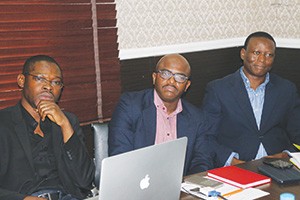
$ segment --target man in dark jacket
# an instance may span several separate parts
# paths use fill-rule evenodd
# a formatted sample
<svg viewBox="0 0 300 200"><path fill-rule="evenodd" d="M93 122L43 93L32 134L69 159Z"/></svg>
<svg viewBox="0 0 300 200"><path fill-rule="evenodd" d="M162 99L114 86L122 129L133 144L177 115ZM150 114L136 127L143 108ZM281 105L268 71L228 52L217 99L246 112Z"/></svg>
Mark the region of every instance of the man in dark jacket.
<svg viewBox="0 0 300 200"><path fill-rule="evenodd" d="M267 156L275 158L289 157L285 150L296 151L293 143L300 144L300 100L296 86L291 82L278 76L270 71L274 62L276 49L276 45L275 41L271 35L265 32L254 32L248 36L243 47L240 52L240 56L243 61L243 66L235 72L221 79L215 80L211 82L207 85L203 108L208 114L210 121L215 129L213 137L216 143L211 145L216 148L217 159L216 160L217 166L232 165L261 158Z"/></svg>
<svg viewBox="0 0 300 200"><path fill-rule="evenodd" d="M191 69L189 63L182 55L176 54L171 54L162 57L156 66L155 70L152 74L154 89L148 89L140 91L127 93L123 94L115 110L109 125L109 154L114 155L126 152L148 146L187 136L188 140L184 171L184 175L204 171L213 167L209 151L210 147L208 147L204 134L208 129L204 114L198 108L181 98L183 94L189 87L191 83L189 78L191 74Z"/></svg>
<svg viewBox="0 0 300 200"><path fill-rule="evenodd" d="M63 79L61 70L58 63L52 57L41 55L30 57L24 64L22 73L17 76L17 82L22 91L22 98L18 104L0 111L0 200L35 200L39 199L74 200L85 198L85 192L91 190L94 174L94 165L87 152L84 142L84 136L76 116L75 115L61 110L57 103L59 99L63 85Z"/></svg>

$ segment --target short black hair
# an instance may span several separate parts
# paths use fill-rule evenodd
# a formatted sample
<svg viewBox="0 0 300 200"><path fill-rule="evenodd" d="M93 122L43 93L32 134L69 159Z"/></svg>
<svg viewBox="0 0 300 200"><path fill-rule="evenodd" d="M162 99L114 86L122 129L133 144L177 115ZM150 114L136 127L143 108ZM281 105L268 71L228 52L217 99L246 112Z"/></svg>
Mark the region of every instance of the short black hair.
<svg viewBox="0 0 300 200"><path fill-rule="evenodd" d="M31 57L26 60L23 66L23 71L21 72L25 75L29 73L30 73L30 72L34 66L35 63L41 61L45 61L56 64L61 72L62 74L62 72L61 68L57 61L53 58L47 55L36 55Z"/></svg>
<svg viewBox="0 0 300 200"><path fill-rule="evenodd" d="M251 38L260 37L266 38L272 41L273 41L273 42L275 46L276 49L276 43L274 39L269 33L261 31L257 31L259 32L255 32L251 34L247 37L245 41L244 46L244 47L242 48L247 49L248 44Z"/></svg>

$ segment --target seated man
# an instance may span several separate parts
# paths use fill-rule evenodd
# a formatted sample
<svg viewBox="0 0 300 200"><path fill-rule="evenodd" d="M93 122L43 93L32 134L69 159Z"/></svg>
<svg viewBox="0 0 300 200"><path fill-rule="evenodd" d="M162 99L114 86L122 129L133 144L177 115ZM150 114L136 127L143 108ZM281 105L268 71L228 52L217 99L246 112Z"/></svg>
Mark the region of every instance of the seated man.
<svg viewBox="0 0 300 200"><path fill-rule="evenodd" d="M240 52L240 56L243 61L243 66L234 73L223 78L210 82L207 86L203 104L203 109L207 111L211 122L215 128L215 140L209 140L218 143L210 145L216 147L217 158L217 166L231 165L267 156L280 158L287 157L285 150L296 151L292 143L300 144L300 101L296 87L293 83L270 72L275 57L276 43L272 36L264 32L255 32L248 36L243 47Z"/></svg>
<svg viewBox="0 0 300 200"><path fill-rule="evenodd" d="M212 168L212 160L207 150L210 148L206 146L206 141L204 137L204 133L207 129L203 113L194 106L181 98L182 94L188 89L191 83L189 79L191 73L191 69L187 60L182 56L178 54L172 54L162 57L158 62L155 70L152 74L154 89L147 89L142 91L125 93L121 96L120 101L115 110L109 125L109 152L110 156L140 148L172 140L186 136L188 141L184 173L185 175L202 171Z"/></svg>
<svg viewBox="0 0 300 200"><path fill-rule="evenodd" d="M39 199L66 200L75 200L85 198L85 193L91 189L94 175L94 165L87 152L83 139L84 136L76 116L68 112L62 111L57 104L63 87L63 79L61 69L58 63L52 57L41 55L30 57L24 64L22 73L17 76L17 82L22 91L22 96L20 101L17 105L4 109L0 111L0 199L11 200L35 200Z"/></svg>

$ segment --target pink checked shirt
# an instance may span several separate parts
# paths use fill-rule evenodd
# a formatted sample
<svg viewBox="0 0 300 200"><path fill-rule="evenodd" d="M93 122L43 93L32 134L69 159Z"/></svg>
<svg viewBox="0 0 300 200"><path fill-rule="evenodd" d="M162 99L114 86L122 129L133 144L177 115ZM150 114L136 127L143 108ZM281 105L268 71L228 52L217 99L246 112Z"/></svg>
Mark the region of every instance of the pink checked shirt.
<svg viewBox="0 0 300 200"><path fill-rule="evenodd" d="M156 127L156 135L155 144L157 144L165 142L176 139L177 137L177 114L181 112L182 110L182 104L180 99L178 103L177 107L175 111L169 115L167 114L167 110L163 103L163 102L154 89L154 103L156 107L157 112Z"/></svg>

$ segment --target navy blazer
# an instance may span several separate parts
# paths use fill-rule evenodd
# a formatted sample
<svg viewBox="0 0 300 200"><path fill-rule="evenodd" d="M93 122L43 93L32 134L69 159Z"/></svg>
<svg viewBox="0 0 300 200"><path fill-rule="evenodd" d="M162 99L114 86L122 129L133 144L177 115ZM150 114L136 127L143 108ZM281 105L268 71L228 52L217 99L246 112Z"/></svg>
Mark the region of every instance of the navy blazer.
<svg viewBox="0 0 300 200"><path fill-rule="evenodd" d="M22 191L23 187L34 179L36 175L32 154L30 141L26 125L23 118L20 104L15 105L17 106L10 107L0 111L0 195L0 199L11 200L23 200L28 191ZM74 130L73 136L69 139L68 143L64 144L60 127L54 123L49 121L52 125L52 140L54 148L54 154L56 158L57 170L62 184L66 192L82 200L85 196L83 191L87 192L91 189L94 176L94 163L87 153L87 152L84 142L84 136L76 116L73 114L66 112L65 113Z"/></svg>
<svg viewBox="0 0 300 200"><path fill-rule="evenodd" d="M113 114L112 119L109 124L109 152L110 156L155 144L156 128L156 108L154 104L154 89L148 89L143 91L124 93L121 97L119 102ZM212 158L210 158L209 148L206 141L204 132L207 130L207 124L205 123L203 113L196 107L182 99L182 104L183 108L182 112L177 115L177 138L186 136L188 140L185 165L184 174L189 174L207 170L213 167Z"/></svg>
<svg viewBox="0 0 300 200"><path fill-rule="evenodd" d="M240 74L239 69L236 72L225 77L211 82L207 85L206 92L203 103L203 109L208 112L209 120L215 129L212 135L220 145L216 144L211 144L217 148L215 149L218 156L217 165L223 166L231 153L236 151L239 155L239 159L249 161L255 158L259 148L259 144L262 143L268 155L279 153L285 150L296 151L292 143L300 144L300 100L295 85L289 81L271 73L269 82L266 86L265 93L265 97L260 126L260 130L258 129L250 101L243 81Z"/></svg>

